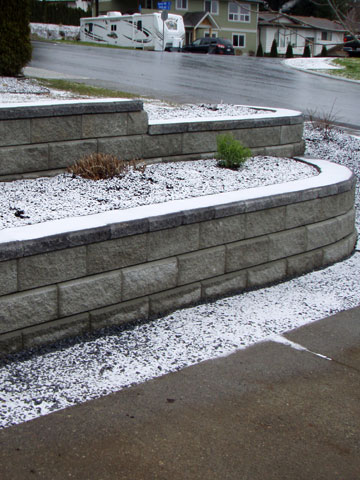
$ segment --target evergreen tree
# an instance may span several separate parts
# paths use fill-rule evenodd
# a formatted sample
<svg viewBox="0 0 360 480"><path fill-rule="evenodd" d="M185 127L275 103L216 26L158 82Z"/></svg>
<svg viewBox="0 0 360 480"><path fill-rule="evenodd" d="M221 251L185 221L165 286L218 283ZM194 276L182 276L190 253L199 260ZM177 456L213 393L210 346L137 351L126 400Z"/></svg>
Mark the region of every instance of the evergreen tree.
<svg viewBox="0 0 360 480"><path fill-rule="evenodd" d="M326 45L323 45L322 48L320 55L320 57L327 57L327 49Z"/></svg>
<svg viewBox="0 0 360 480"><path fill-rule="evenodd" d="M305 45L302 57L307 58L311 57L311 52L310 47L309 45Z"/></svg>
<svg viewBox="0 0 360 480"><path fill-rule="evenodd" d="M272 43L270 54L270 57L274 57L272 58L278 57L277 44L275 37Z"/></svg>
<svg viewBox="0 0 360 480"><path fill-rule="evenodd" d="M0 18L0 75L9 76L15 76L20 74L23 68L31 59L31 52L32 52L30 40L29 15L29 0L10 0L12 1L1 2L2 8Z"/></svg>
<svg viewBox="0 0 360 480"><path fill-rule="evenodd" d="M292 58L294 57L293 52L293 48L291 44L289 42L287 47L286 54L286 58Z"/></svg>
<svg viewBox="0 0 360 480"><path fill-rule="evenodd" d="M259 43L256 54L257 57L263 57L264 55L263 48L261 42L259 42Z"/></svg>

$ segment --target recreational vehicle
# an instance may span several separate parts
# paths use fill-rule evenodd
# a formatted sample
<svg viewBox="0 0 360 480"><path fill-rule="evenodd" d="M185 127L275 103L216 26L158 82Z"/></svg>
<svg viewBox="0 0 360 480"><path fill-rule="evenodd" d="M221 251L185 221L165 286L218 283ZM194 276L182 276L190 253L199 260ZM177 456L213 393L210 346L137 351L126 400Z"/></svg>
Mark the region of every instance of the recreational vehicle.
<svg viewBox="0 0 360 480"><path fill-rule="evenodd" d="M183 44L185 35L185 30L182 16L169 13L167 18L164 22L160 13L139 14L129 15L123 15L119 12L108 12L107 15L93 17L81 18L80 23L80 40L84 41L121 46L126 47L140 48L159 51L164 50L180 50Z"/></svg>

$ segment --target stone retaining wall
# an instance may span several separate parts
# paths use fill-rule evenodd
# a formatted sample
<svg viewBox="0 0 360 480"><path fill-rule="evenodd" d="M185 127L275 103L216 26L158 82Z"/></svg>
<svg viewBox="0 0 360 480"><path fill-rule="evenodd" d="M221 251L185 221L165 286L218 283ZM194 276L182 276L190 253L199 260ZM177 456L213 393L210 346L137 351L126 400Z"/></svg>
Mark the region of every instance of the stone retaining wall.
<svg viewBox="0 0 360 480"><path fill-rule="evenodd" d="M158 316L168 311L220 296L238 293L308 272L345 258L353 251L356 239L354 203L355 178L347 168L321 161L313 161L321 171L320 175L305 180L292 182L279 186L271 186L140 207L122 211L115 211L74 219L64 219L43 224L2 230L0 236L0 352L4 354L105 327Z"/></svg>
<svg viewBox="0 0 360 480"><path fill-rule="evenodd" d="M8 180L54 174L64 169L85 155L97 152L113 154L124 159L144 159L149 163L154 162L203 158L213 154L216 150L216 136L223 131L231 132L236 138L252 149L254 154L285 156L301 155L304 151L304 144L302 139L303 125L303 116L299 112L277 109L272 110L272 115L259 114L238 118L234 117L186 121L171 120L159 122L149 122L141 100L75 100L63 102L49 102L48 104L0 106L0 180Z"/></svg>

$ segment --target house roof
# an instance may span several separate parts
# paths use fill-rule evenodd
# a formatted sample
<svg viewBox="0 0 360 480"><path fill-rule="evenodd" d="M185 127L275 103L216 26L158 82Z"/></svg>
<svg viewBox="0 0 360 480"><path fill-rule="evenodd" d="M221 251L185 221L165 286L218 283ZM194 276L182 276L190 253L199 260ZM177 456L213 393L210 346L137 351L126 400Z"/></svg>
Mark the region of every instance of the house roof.
<svg viewBox="0 0 360 480"><path fill-rule="evenodd" d="M205 21L203 20L208 20L213 27L217 29L221 28L219 26L209 12L188 12L183 15L184 26L186 27L197 28Z"/></svg>
<svg viewBox="0 0 360 480"><path fill-rule="evenodd" d="M298 16L285 14L278 12L269 13L265 12L259 12L259 20L258 22L260 26L279 24L292 27L296 26L304 28L314 28L320 30L336 31L340 32L344 32L346 30L339 23L323 18L312 17Z"/></svg>

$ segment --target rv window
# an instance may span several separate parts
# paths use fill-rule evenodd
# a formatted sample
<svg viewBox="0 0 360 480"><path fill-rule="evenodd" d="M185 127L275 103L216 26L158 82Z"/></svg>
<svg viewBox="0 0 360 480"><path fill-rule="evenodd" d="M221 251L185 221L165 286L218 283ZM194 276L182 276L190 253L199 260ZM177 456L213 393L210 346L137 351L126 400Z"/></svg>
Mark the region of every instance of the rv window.
<svg viewBox="0 0 360 480"><path fill-rule="evenodd" d="M88 28L88 31L91 32L93 31L93 23L89 23L87 24Z"/></svg>
<svg viewBox="0 0 360 480"><path fill-rule="evenodd" d="M137 29L141 31L142 29L142 22L140 19L137 23Z"/></svg>
<svg viewBox="0 0 360 480"><path fill-rule="evenodd" d="M116 31L117 29L117 25L111 25L111 31Z"/></svg>
<svg viewBox="0 0 360 480"><path fill-rule="evenodd" d="M169 30L177 30L177 22L173 20L169 20L165 22L166 25Z"/></svg>

